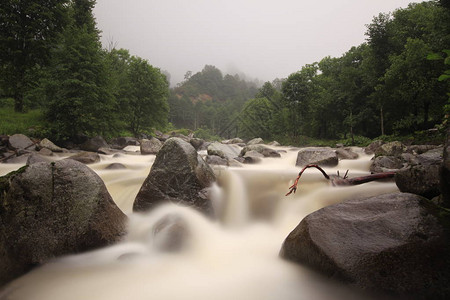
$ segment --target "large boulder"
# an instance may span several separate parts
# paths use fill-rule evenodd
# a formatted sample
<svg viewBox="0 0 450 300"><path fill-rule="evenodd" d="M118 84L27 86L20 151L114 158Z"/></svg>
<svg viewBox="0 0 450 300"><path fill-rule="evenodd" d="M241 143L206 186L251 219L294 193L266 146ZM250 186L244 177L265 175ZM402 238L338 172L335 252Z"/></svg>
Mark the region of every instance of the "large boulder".
<svg viewBox="0 0 450 300"><path fill-rule="evenodd" d="M440 164L436 164L432 165L417 165L413 166L397 171L395 175L395 181L397 186L401 192L406 192L416 194L431 199L441 194L440 189L440 181L439 174Z"/></svg>
<svg viewBox="0 0 450 300"><path fill-rule="evenodd" d="M227 144L241 144L245 142L242 139L238 138L232 138L234 139L224 140L220 143Z"/></svg>
<svg viewBox="0 0 450 300"><path fill-rule="evenodd" d="M334 150L325 146L324 148L306 148L300 149L297 156L296 165L301 167L305 166L309 164L317 164L321 166L336 166L338 163L338 157Z"/></svg>
<svg viewBox="0 0 450 300"><path fill-rule="evenodd" d="M114 203L103 182L98 175L86 166L73 160L61 160L53 163L44 162L32 164L0 178L0 285L5 283L23 274L35 266L46 262L58 256L89 250L107 245L119 240L124 232L124 224L126 217Z"/></svg>
<svg viewBox="0 0 450 300"><path fill-rule="evenodd" d="M179 138L171 138L166 141L156 157L151 169L150 173L144 182L137 196L133 205L133 211L146 211L162 203L169 202L178 203L196 208L208 215L212 215L212 204L208 196L208 189L215 180L215 176L211 168L203 160L190 143L186 142Z"/></svg>
<svg viewBox="0 0 450 300"><path fill-rule="evenodd" d="M149 139L142 139L140 142L140 150L142 155L155 154L157 154L163 145L161 141L153 137Z"/></svg>
<svg viewBox="0 0 450 300"><path fill-rule="evenodd" d="M32 140L28 137L22 134L15 134L11 136L10 136L8 140L8 144L10 149L14 150L25 149L32 148L30 147L34 144Z"/></svg>
<svg viewBox="0 0 450 300"><path fill-rule="evenodd" d="M208 146L207 151L208 155L215 155L220 157L224 159L230 160L235 158L239 156L240 150L241 149L237 146L232 144L224 144L217 142L213 142Z"/></svg>
<svg viewBox="0 0 450 300"><path fill-rule="evenodd" d="M439 208L421 196L405 193L394 193L363 199L356 199L323 208L305 217L286 239L279 254L284 258L310 266L329 277L349 283L363 289L403 297L402 299L446 299L450 292L450 265L448 227L449 222L448 213L445 220Z"/></svg>
<svg viewBox="0 0 450 300"><path fill-rule="evenodd" d="M80 149L85 151L92 152L97 152L99 148L110 148L110 147L106 141L100 136L96 136L98 137L91 138L87 140L83 143L80 145Z"/></svg>

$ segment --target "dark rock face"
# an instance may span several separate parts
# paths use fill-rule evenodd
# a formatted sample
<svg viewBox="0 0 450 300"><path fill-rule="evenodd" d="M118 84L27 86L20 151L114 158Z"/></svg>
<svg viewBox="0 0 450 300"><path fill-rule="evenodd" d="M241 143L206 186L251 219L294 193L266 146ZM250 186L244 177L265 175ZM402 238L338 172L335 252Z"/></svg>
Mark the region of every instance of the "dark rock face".
<svg viewBox="0 0 450 300"><path fill-rule="evenodd" d="M417 165L398 171L395 176L395 181L397 186L401 192L406 192L416 194L431 199L441 194L440 187L440 179L439 174L440 164L433 164L431 165Z"/></svg>
<svg viewBox="0 0 450 300"><path fill-rule="evenodd" d="M34 144L32 140L26 136L22 134L15 134L11 136L10 135L8 142L9 147L13 150L25 149L29 148Z"/></svg>
<svg viewBox="0 0 450 300"><path fill-rule="evenodd" d="M442 199L443 201L442 206L447 207L445 208L450 208L450 128L448 128L447 133L446 143L445 144L443 154L443 162L440 169L440 186L442 195Z"/></svg>
<svg viewBox="0 0 450 300"><path fill-rule="evenodd" d="M114 203L103 182L93 171L86 166L73 160L63 160L53 163L36 163L0 178L0 285L9 281L25 273L35 266L46 262L58 256L84 251L108 245L118 240L124 234L124 224L126 217Z"/></svg>
<svg viewBox="0 0 450 300"><path fill-rule="evenodd" d="M365 290L402 297L402 299L445 299L450 293L450 251L449 237L445 233L443 217L439 210L423 197L405 193L394 193L363 199L357 199L326 207L306 216L286 239L279 254L284 258L307 265L330 277L349 283Z"/></svg>
<svg viewBox="0 0 450 300"><path fill-rule="evenodd" d="M170 138L165 143L157 155L149 175L144 182L135 200L133 207L133 211L146 211L161 203L168 202L178 203L193 207L209 215L212 215L212 205L207 195L207 189L215 180L215 176L212 170L197 153L191 144L179 138Z"/></svg>
<svg viewBox="0 0 450 300"><path fill-rule="evenodd" d="M198 151L201 148L205 141L202 139L197 138L193 138L190 140L190 144L194 147L194 149Z"/></svg>
<svg viewBox="0 0 450 300"><path fill-rule="evenodd" d="M110 148L110 147L107 143L102 137L98 136L90 139L89 139L82 144L81 143L80 149L86 151L93 152L97 152L99 148Z"/></svg>
<svg viewBox="0 0 450 300"><path fill-rule="evenodd" d="M338 163L338 157L334 150L330 148L305 148L299 150L296 162L296 166L300 166L301 167L305 166L309 164L317 164L321 166L336 166Z"/></svg>
<svg viewBox="0 0 450 300"><path fill-rule="evenodd" d="M89 152L80 152L68 158L86 164L90 164L95 163L100 161L100 157L97 153Z"/></svg>
<svg viewBox="0 0 450 300"><path fill-rule="evenodd" d="M153 137L149 139L142 139L140 143L140 150L142 155L155 154L157 154L161 148L163 144L157 139Z"/></svg>

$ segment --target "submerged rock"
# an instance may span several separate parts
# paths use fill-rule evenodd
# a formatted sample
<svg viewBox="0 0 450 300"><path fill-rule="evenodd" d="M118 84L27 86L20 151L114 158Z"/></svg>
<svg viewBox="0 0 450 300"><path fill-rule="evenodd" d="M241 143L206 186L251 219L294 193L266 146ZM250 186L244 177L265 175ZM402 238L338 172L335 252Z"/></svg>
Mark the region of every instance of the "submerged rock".
<svg viewBox="0 0 450 300"><path fill-rule="evenodd" d="M296 165L297 166L303 167L309 164L316 164L322 166L336 166L338 163L338 157L335 151L327 147L322 148L306 148L300 149L297 156Z"/></svg>
<svg viewBox="0 0 450 300"><path fill-rule="evenodd" d="M404 297L404 299L444 299L450 294L450 248L448 232L448 215L445 222L441 211L426 199L417 195L402 193L394 193L363 199L350 200L323 208L305 217L284 241L280 254L284 258L307 265L329 277L343 281L369 291Z"/></svg>
<svg viewBox="0 0 450 300"><path fill-rule="evenodd" d="M181 250L185 245L190 234L188 224L185 219L180 216L176 214L167 214L156 223L153 228L153 237L154 247L160 251L171 252L177 252Z"/></svg>
<svg viewBox="0 0 450 300"><path fill-rule="evenodd" d="M108 245L118 240L124 234L124 224L126 217L114 203L103 182L98 175L86 166L73 160L61 160L53 163L41 162L24 167L17 171L0 178L0 285L9 281L25 273L33 267L44 263L56 257L67 254L81 252Z"/></svg>
<svg viewBox="0 0 450 300"><path fill-rule="evenodd" d="M90 164L95 163L100 161L100 157L99 154L91 152L80 152L68 158L69 159L75 160L82 163L86 164Z"/></svg>
<svg viewBox="0 0 450 300"><path fill-rule="evenodd" d="M208 196L208 188L215 180L215 176L212 170L198 154L191 144L179 138L171 138L166 141L156 157L151 169L150 173L144 182L137 196L133 205L133 211L147 211L159 204L166 202L170 202L190 206L195 208L209 215L213 213L212 208L212 204Z"/></svg>

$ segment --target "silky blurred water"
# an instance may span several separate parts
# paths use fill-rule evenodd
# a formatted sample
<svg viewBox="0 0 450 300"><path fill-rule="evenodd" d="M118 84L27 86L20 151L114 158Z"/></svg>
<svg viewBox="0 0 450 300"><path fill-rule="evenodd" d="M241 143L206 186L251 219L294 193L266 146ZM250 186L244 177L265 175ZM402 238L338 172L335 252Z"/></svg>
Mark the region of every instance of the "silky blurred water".
<svg viewBox="0 0 450 300"><path fill-rule="evenodd" d="M260 164L232 167L214 166L214 171L218 179L211 189L216 218L210 219L189 208L168 204L144 214L132 213L132 205L142 183L148 174L155 157L131 154L103 155L99 163L89 165L104 181L116 204L129 218L127 235L121 242L109 247L85 253L59 258L15 280L0 293L0 299L17 300L103 299L107 300L124 299L216 299L271 299L275 300L286 299L324 300L333 299L367 299L366 295L358 294L319 276L300 265L279 259L278 254L284 239L306 215L325 206L356 196L368 196L397 191L394 183L373 182L357 186L341 187L330 187L320 172L309 168L303 175L296 194L284 197L301 168L295 167L297 151L289 148L273 147L278 150L284 150L281 158L265 158ZM165 251L161 245L167 237L165 231L155 234L155 226L169 216L181 220L186 233L182 248L177 251ZM339 170L343 173L348 169L350 177L369 174L370 157L355 149L361 155L358 160L342 160L337 167L324 169L329 175ZM0 176L22 165L0 164ZM112 163L122 163L127 169L109 170L105 168Z"/></svg>

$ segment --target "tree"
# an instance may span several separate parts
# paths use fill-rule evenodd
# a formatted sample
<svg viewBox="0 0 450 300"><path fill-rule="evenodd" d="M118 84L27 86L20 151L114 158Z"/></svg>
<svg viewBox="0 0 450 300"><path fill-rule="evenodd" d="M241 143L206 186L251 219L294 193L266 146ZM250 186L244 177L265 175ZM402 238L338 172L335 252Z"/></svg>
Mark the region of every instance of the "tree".
<svg viewBox="0 0 450 300"><path fill-rule="evenodd" d="M125 115L122 111L122 116L124 116L131 132L136 136L143 130L150 130L154 126L163 126L167 123L168 111L169 107L167 102L168 92L168 83L165 76L161 73L159 69L153 67L145 60L141 58L132 56L128 67L127 80L126 107L124 107Z"/></svg>
<svg viewBox="0 0 450 300"><path fill-rule="evenodd" d="M115 107L115 99L111 91L111 83L108 76L105 55L101 48L101 44L99 40L99 33L95 26L95 21L92 15L92 8L96 1L86 0L76 0L71 3L71 23L65 29L60 38L59 46L53 50L52 63L49 77L45 83L48 102L46 112L46 116L57 139L63 139L72 138L79 134L85 134L89 135L114 133L117 129Z"/></svg>
<svg viewBox="0 0 450 300"><path fill-rule="evenodd" d="M19 112L23 111L25 105L24 100L25 95L31 90L36 83L38 77L36 73L40 72L42 68L48 65L50 57L50 51L55 45L58 36L62 31L68 22L67 13L67 0L28 1L2 0L0 5L0 86L5 95L14 98L15 110Z"/></svg>

